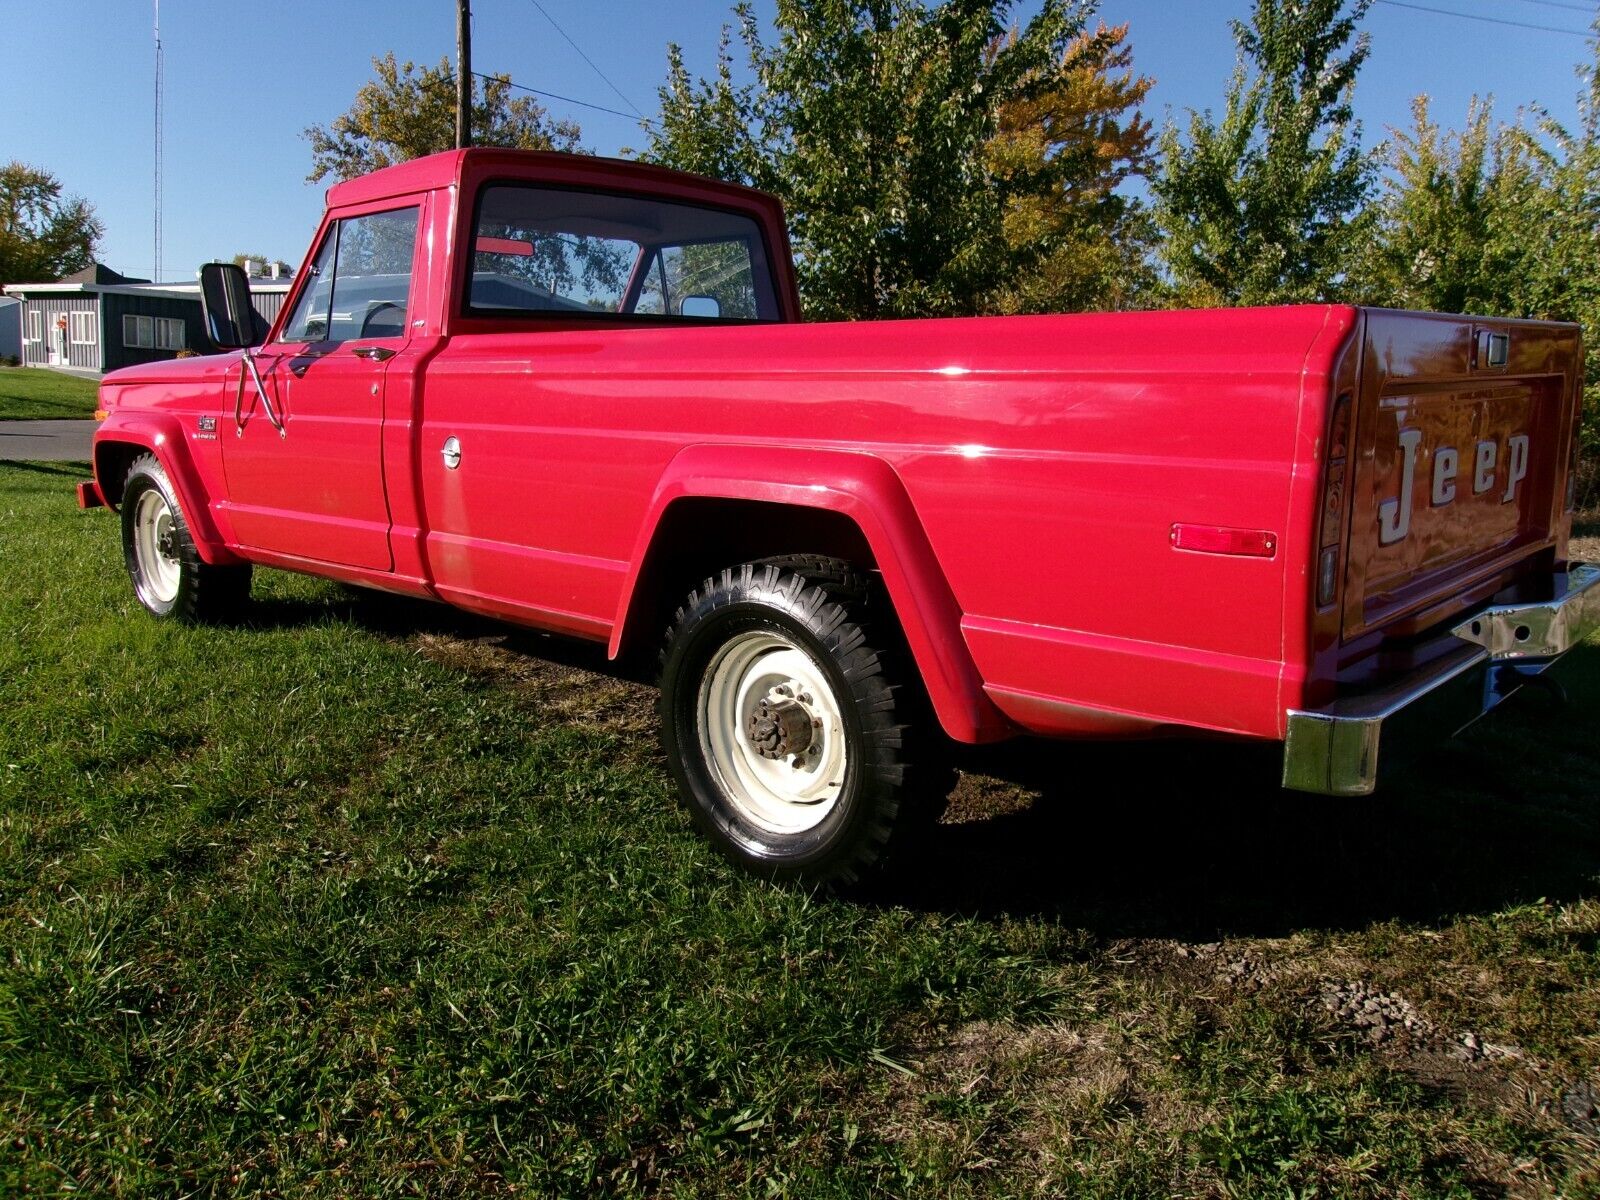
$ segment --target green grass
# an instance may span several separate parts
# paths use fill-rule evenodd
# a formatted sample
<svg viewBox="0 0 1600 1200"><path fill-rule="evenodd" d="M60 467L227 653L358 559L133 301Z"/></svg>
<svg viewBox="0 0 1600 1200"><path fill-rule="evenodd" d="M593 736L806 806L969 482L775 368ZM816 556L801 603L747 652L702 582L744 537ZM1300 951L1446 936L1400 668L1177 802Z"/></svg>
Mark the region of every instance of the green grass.
<svg viewBox="0 0 1600 1200"><path fill-rule="evenodd" d="M0 420L19 420L92 418L96 407L97 382L44 368L0 368Z"/></svg>
<svg viewBox="0 0 1600 1200"><path fill-rule="evenodd" d="M676 807L652 738L649 688L606 673L598 653L281 573L259 573L251 623L216 630L164 626L137 609L122 574L114 519L72 507L73 466L0 467L0 1195L755 1195L1600 1196L1600 1143L1561 1120L1561 1093L1600 1070L1600 651L1585 649L1569 674L1575 706L1558 716L1532 695L1432 758L1399 791L1367 803L1288 796L1272 787L1270 757L1226 746L1026 748L969 756L952 815L907 872L854 901L813 897L746 881L702 845ZM1318 1000L1331 979L1402 997L1429 1022L1427 1039L1374 1046ZM1520 1055L1468 1063L1447 1053L1467 1030Z"/></svg>

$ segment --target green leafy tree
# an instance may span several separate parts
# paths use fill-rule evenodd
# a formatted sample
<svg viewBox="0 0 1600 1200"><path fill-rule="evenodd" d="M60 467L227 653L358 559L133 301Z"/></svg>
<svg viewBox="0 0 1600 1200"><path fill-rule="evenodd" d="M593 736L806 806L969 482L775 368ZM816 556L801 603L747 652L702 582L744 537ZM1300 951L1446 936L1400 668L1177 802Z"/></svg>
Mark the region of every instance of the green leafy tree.
<svg viewBox="0 0 1600 1200"><path fill-rule="evenodd" d="M824 317L863 318L979 312L1001 304L1020 311L1041 301L1014 291L1014 281L1067 243L1063 219L1013 202L1062 191L1085 170L1101 181L1125 168L1064 151L1073 138L1104 126L1096 115L1069 115L1071 95L1083 93L1084 70L1117 71L1116 39L1073 48L1084 26L1082 7L1071 0L1049 0L1020 28L1008 23L1014 5L1003 0L778 0L775 43L765 45L748 5L734 9L753 83L736 84L726 35L713 79L691 81L677 47L669 49L669 76L645 156L655 162L767 188L785 200L794 234L802 290L809 311Z"/></svg>
<svg viewBox="0 0 1600 1200"><path fill-rule="evenodd" d="M372 60L375 78L361 86L350 109L327 125L315 125L304 131L312 147L313 167L308 179L314 183L330 175L342 181L402 161L453 148L455 141L455 88L453 71L446 58L436 68L420 67L410 61L398 63L393 52ZM485 80L473 79L472 124L474 144L531 149L580 150L581 130L575 122L554 119L529 96L515 96L508 77L496 76Z"/></svg>
<svg viewBox="0 0 1600 1200"><path fill-rule="evenodd" d="M1375 228L1365 251L1354 259L1348 288L1353 295L1385 305L1431 311L1516 314L1537 304L1528 287L1552 249L1548 244L1549 172L1536 144L1522 126L1494 125L1491 103L1473 98L1462 131L1445 131L1432 119L1427 96L1413 101L1413 128L1391 131L1388 171L1375 211Z"/></svg>
<svg viewBox="0 0 1600 1200"><path fill-rule="evenodd" d="M1151 183L1162 240L1161 259L1177 302L1184 304L1252 304L1319 300L1336 294L1356 248L1367 234L1367 207L1375 172L1374 156L1360 150L1360 128L1350 107L1355 79L1368 51L1367 38L1354 32L1372 0L1256 0L1250 23L1232 22L1240 56L1220 122L1209 113L1191 112L1186 136L1170 123L1160 140L1161 169Z"/></svg>
<svg viewBox="0 0 1600 1200"><path fill-rule="evenodd" d="M253 262L259 265L265 272L275 263L279 268L281 273L286 274L293 269L292 265L283 260L259 253L244 252L235 255L229 260L234 265L244 267L247 262Z"/></svg>
<svg viewBox="0 0 1600 1200"><path fill-rule="evenodd" d="M88 202L80 198L63 196L61 184L49 173L14 160L0 169L0 283L51 282L91 265L104 228Z"/></svg>
<svg viewBox="0 0 1600 1200"><path fill-rule="evenodd" d="M1531 279L1530 314L1577 321L1583 325L1587 355L1583 434L1585 445L1580 504L1589 508L1600 504L1600 20L1596 18L1589 58L1578 70L1582 86L1578 99L1579 120L1572 130L1546 118L1542 127L1549 179L1547 221L1549 248Z"/></svg>

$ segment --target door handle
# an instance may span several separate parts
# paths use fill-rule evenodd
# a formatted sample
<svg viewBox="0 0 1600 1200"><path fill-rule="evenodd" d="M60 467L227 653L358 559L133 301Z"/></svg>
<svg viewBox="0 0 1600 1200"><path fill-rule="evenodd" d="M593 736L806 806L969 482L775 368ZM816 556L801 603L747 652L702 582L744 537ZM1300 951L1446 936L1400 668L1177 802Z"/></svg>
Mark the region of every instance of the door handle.
<svg viewBox="0 0 1600 1200"><path fill-rule="evenodd" d="M375 346L357 346L352 348L352 354L376 362L383 362L395 356L396 350L387 347Z"/></svg>
<svg viewBox="0 0 1600 1200"><path fill-rule="evenodd" d="M459 467L461 459L460 443L456 437L451 436L446 439L441 448L441 456L444 466L449 470L454 470Z"/></svg>

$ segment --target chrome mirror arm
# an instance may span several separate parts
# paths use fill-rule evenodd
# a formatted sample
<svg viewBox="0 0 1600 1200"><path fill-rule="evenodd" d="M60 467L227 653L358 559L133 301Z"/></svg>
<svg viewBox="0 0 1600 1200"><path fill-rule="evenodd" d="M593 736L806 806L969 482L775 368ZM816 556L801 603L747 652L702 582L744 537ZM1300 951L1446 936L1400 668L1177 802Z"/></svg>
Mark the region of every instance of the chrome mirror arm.
<svg viewBox="0 0 1600 1200"><path fill-rule="evenodd" d="M247 347L242 349L242 362L249 372L264 410L281 439L286 437L286 427L276 413L269 398L250 349ZM236 394L235 415L236 436L242 437L244 428L242 409L245 371L241 370Z"/></svg>

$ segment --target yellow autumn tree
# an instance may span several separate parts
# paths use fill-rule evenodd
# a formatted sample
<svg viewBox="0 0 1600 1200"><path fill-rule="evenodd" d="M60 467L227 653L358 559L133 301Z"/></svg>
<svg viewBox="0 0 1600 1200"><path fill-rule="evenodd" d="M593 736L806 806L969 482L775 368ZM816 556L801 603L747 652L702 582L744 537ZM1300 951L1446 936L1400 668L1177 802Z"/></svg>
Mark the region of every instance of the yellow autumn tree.
<svg viewBox="0 0 1600 1200"><path fill-rule="evenodd" d="M1037 85L1000 105L995 132L985 147L987 168L1006 194L1002 230L1015 262L1011 277L988 299L987 310L1008 313L1134 308L1147 296L1154 278L1148 262L1149 222L1142 204L1118 191L1119 185L1149 168L1153 129L1139 109L1155 81L1133 72L1127 25L1100 25L1073 38L1065 50L1058 70L1040 74Z"/></svg>

